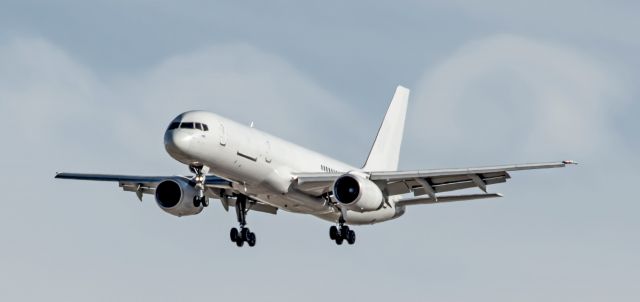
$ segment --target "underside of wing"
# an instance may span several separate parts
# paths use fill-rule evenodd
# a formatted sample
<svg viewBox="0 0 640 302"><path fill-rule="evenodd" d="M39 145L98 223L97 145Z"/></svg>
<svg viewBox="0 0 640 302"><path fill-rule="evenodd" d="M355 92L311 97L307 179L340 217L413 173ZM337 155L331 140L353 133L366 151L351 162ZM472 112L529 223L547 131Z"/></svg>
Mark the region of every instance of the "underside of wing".
<svg viewBox="0 0 640 302"><path fill-rule="evenodd" d="M343 173L301 173L296 175L294 185L295 189L310 195L314 196L318 196L332 191L331 187L335 180L340 177Z"/></svg>
<svg viewBox="0 0 640 302"><path fill-rule="evenodd" d="M477 187L486 192L488 185L503 183L510 179L510 176L506 171L498 172L470 174L422 177L418 177L398 180L394 180L386 182L386 188L390 195L398 195L412 192L416 196L447 192Z"/></svg>

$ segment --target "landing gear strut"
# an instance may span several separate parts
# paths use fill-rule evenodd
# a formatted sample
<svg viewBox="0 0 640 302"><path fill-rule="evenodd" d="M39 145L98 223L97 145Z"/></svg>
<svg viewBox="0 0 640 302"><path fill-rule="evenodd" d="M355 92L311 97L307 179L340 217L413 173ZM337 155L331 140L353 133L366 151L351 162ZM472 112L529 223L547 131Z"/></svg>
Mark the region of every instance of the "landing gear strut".
<svg viewBox="0 0 640 302"><path fill-rule="evenodd" d="M335 241L337 245L341 245L345 239L349 245L354 245L356 238L355 232L346 225L344 225L345 222L341 216L339 222L339 227L335 226L331 226L329 232L330 238Z"/></svg>
<svg viewBox="0 0 640 302"><path fill-rule="evenodd" d="M230 238L232 242L235 242L238 247L242 247L246 241L252 248L256 243L256 237L255 233L251 232L249 228L246 227L246 215L248 211L247 208L247 197L243 195L239 195L237 198L235 207L238 221L240 225L240 229L235 228L235 227L230 230Z"/></svg>
<svg viewBox="0 0 640 302"><path fill-rule="evenodd" d="M207 167L201 166L189 166L191 171L196 174L193 180L195 189L196 189L196 194L193 199L193 203L194 207L200 207L201 204L204 207L208 207L209 203L208 198L204 195L206 175L208 171Z"/></svg>

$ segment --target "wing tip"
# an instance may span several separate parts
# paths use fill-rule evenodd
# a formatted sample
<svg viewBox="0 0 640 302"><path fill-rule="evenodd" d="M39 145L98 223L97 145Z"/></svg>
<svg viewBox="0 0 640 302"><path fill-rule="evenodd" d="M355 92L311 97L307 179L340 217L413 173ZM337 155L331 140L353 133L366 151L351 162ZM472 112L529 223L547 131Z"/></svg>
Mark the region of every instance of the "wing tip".
<svg viewBox="0 0 640 302"><path fill-rule="evenodd" d="M578 162L577 162L573 160L563 160L562 163L566 165L578 165Z"/></svg>

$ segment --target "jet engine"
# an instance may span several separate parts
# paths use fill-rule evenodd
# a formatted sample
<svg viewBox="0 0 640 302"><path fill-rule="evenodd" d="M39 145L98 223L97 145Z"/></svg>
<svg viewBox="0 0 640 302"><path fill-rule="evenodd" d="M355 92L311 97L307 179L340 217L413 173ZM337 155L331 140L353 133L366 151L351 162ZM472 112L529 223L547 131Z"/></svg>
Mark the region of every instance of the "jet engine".
<svg viewBox="0 0 640 302"><path fill-rule="evenodd" d="M385 198L379 187L375 183L364 177L354 173L349 173L340 177L334 182L333 191L335 198L340 204L351 210L362 212L378 210L382 206Z"/></svg>
<svg viewBox="0 0 640 302"><path fill-rule="evenodd" d="M173 179L168 179L161 182L155 189L155 198L156 202L161 209L170 214L178 217L198 214L202 211L203 207L195 207L193 200L196 195L196 189L190 184L188 180L177 178Z"/></svg>

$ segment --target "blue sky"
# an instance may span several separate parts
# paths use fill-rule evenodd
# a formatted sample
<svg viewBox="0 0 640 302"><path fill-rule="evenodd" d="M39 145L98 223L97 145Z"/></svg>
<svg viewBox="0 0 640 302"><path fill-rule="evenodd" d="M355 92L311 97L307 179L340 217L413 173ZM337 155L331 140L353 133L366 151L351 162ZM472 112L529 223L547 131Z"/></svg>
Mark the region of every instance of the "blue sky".
<svg viewBox="0 0 640 302"><path fill-rule="evenodd" d="M108 301L238 299L325 301L331 299L438 301L567 301L637 301L640 275L636 186L638 161L640 50L638 4L631 1L474 1L315 2L284 1L231 3L207 1L66 1L7 1L0 2L0 110L8 138L0 151L4 210L0 212L0 301ZM237 249L226 238L236 218L215 203L200 216L181 218L168 216L148 197L141 203L112 184L53 181L55 171L183 175L189 172L164 152L161 134L173 116L190 109L205 109L225 115L358 166L362 164L393 92L399 83L412 89L400 168L439 168L574 159L582 164L568 169L514 173L509 183L492 188L506 195L501 199L410 208L402 219L373 226L358 227L358 244L338 249L328 238L328 223L311 217L283 213L273 216L256 213L248 218L260 241L254 249Z"/></svg>

